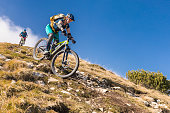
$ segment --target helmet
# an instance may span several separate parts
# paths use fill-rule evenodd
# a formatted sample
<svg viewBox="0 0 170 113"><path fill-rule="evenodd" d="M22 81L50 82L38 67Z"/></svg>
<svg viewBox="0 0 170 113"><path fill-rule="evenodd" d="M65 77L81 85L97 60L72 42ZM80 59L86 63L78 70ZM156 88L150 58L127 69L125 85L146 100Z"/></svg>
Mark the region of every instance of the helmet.
<svg viewBox="0 0 170 113"><path fill-rule="evenodd" d="M23 30L26 31L26 29Z"/></svg>
<svg viewBox="0 0 170 113"><path fill-rule="evenodd" d="M73 14L69 14L69 12L66 16L72 20L75 21L74 18Z"/></svg>

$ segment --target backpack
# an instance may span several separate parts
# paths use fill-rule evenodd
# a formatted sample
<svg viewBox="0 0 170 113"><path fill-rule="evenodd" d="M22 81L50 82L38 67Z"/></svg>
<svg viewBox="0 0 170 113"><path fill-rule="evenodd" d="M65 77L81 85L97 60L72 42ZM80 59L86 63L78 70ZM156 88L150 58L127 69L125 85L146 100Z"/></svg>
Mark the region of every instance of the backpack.
<svg viewBox="0 0 170 113"><path fill-rule="evenodd" d="M51 17L50 18L51 23L52 21L56 21L56 20L64 18L66 16L63 14L57 14L59 15L55 15Z"/></svg>
<svg viewBox="0 0 170 113"><path fill-rule="evenodd" d="M61 19L65 17L65 15L63 14L57 14L59 15L55 15L51 17L50 16L50 21L51 21L50 25L53 31L55 32L54 26L53 26L55 21L59 19Z"/></svg>

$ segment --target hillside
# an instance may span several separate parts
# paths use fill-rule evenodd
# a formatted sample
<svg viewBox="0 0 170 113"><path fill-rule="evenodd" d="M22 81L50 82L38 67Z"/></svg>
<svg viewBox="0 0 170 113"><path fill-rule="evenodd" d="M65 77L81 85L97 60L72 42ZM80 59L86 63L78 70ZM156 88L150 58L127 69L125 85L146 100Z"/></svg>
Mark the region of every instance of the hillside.
<svg viewBox="0 0 170 113"><path fill-rule="evenodd" d="M95 64L91 64L81 59L80 60L80 66L78 71L73 76L66 79L63 79L52 74L50 67L50 61L46 60L41 61L37 61L32 58L32 52L33 48L27 47L26 46L20 47L16 44L4 43L0 43L0 108L0 112L5 113L46 113L57 113L55 112L64 113L70 112L73 113L150 113L170 113L170 96L164 94L158 91L151 89L147 89L141 86L135 84L117 75L112 72L107 70L100 66Z"/></svg>

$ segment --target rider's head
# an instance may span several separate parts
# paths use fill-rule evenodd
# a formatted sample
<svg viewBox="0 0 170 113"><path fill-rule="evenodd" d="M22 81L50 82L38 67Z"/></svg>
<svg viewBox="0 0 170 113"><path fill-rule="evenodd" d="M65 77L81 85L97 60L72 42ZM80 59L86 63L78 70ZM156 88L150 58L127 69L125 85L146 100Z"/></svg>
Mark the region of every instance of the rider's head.
<svg viewBox="0 0 170 113"><path fill-rule="evenodd" d="M24 32L26 32L26 29L24 29Z"/></svg>
<svg viewBox="0 0 170 113"><path fill-rule="evenodd" d="M74 18L73 14L69 14L69 12L66 16L66 20L68 24L69 23L73 21L75 21Z"/></svg>

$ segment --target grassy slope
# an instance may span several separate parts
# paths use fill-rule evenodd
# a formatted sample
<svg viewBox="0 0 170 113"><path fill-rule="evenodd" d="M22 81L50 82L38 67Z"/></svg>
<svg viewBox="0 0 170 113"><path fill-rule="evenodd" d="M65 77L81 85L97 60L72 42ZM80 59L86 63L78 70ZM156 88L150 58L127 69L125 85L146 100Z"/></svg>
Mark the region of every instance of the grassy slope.
<svg viewBox="0 0 170 113"><path fill-rule="evenodd" d="M71 112L89 112L89 113L94 111L99 112L105 111L106 112L130 112L134 111L135 113L148 112L153 112L153 109L151 107L147 107L138 99L128 95L126 92L131 92L145 100L145 97L151 97L162 100L160 101L166 104L170 109L170 97L161 93L158 91L144 88L144 87L136 85L125 79L116 75L100 66L95 64L91 64L83 60L80 60L80 64L79 71L84 72L84 76L89 76L89 75L93 78L97 78L100 80L106 79L111 82L112 85L121 87L121 90L111 90L107 93L102 93L81 83L81 81L73 79L62 79L51 74L50 73L50 61L45 60L41 61L35 61L32 57L32 48L28 47L19 47L15 44L5 43L0 43L0 54L1 54L12 60L8 61L4 61L3 59L0 59L0 65L3 67L0 71L0 112L36 112L34 113L41 112L64 112L62 113ZM33 68L28 68L27 62L31 62L35 66L41 63L47 64L43 69ZM33 76L33 72L37 72L42 73L46 76L40 77ZM52 77L58 80L57 82L48 83L48 78ZM35 83L39 80L43 81L46 84L43 86ZM11 84L12 80L16 80L16 83ZM55 88L55 90L50 90L51 87ZM61 91L66 91L70 93L64 93ZM140 91L142 93L136 93Z"/></svg>

